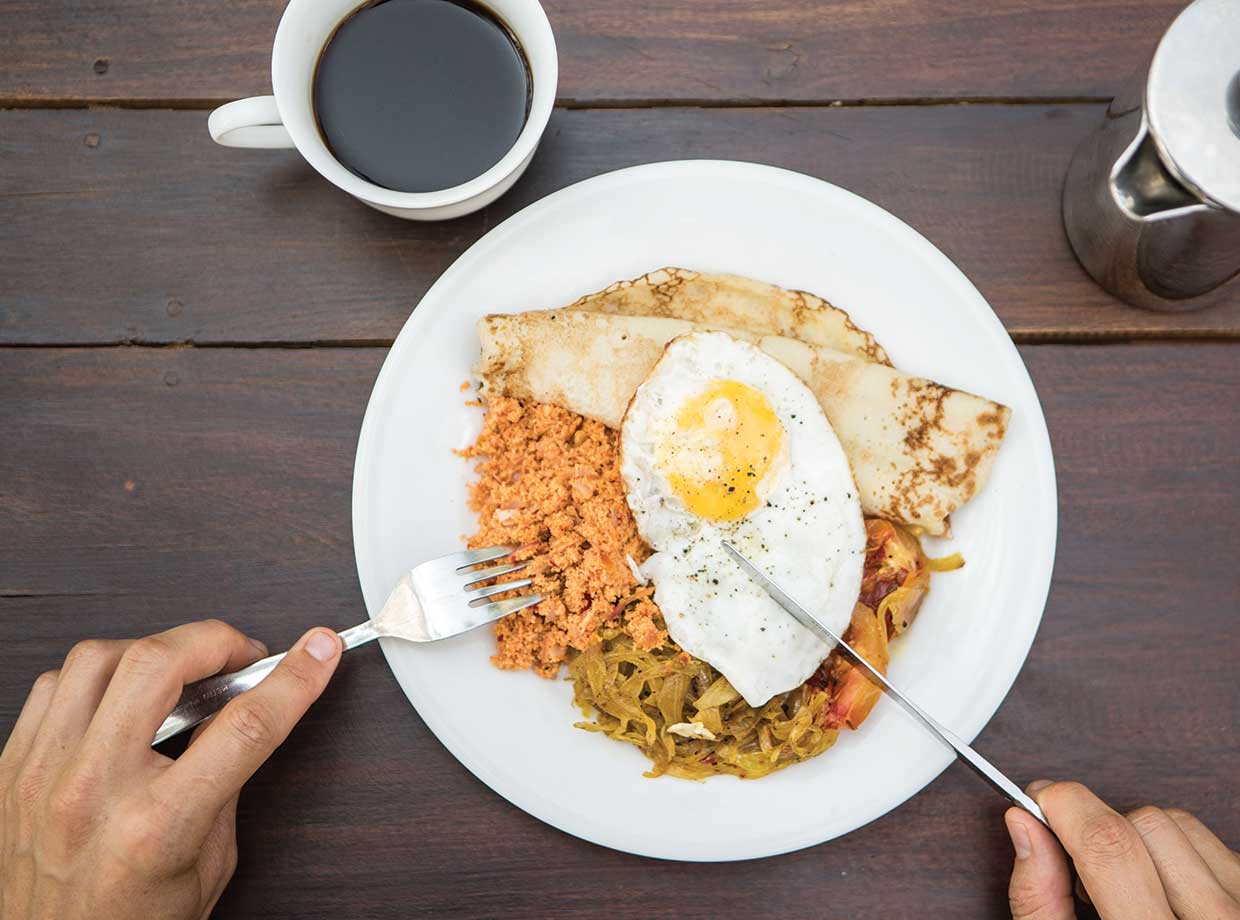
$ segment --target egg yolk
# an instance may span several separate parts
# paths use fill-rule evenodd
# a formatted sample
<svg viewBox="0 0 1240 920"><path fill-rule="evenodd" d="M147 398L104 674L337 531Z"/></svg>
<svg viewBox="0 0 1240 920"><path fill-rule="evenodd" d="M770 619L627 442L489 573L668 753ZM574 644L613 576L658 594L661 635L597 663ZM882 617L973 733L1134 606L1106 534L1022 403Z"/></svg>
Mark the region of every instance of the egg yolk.
<svg viewBox="0 0 1240 920"><path fill-rule="evenodd" d="M760 506L759 485L771 470L783 447L784 429L773 407L762 392L737 380L714 380L702 391L683 402L675 415L674 433L657 445L655 461L670 487L690 512L701 518L718 521L738 520Z"/></svg>

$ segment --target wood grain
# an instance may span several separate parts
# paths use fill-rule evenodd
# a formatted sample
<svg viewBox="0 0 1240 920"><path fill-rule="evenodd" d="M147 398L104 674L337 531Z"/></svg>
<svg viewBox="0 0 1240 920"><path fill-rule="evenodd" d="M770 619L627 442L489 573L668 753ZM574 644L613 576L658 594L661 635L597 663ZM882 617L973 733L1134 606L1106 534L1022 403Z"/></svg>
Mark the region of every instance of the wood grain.
<svg viewBox="0 0 1240 920"><path fill-rule="evenodd" d="M694 0L677 4L654 0L548 0L544 4L556 35L561 61L560 98L581 104L654 100L835 100L984 97L1110 97L1152 51L1155 41L1183 5L1179 0L989 0ZM144 102L166 100L202 105L270 91L270 48L285 0L241 0L223 5L205 0L53 0L8 2L0 48L0 100L3 104L76 101Z"/></svg>
<svg viewBox="0 0 1240 920"><path fill-rule="evenodd" d="M8 111L0 117L0 336L6 343L215 342L389 342L430 283L472 242L515 210L563 186L612 169L656 160L692 157L729 157L779 165L831 180L884 206L929 237L973 279L1015 336L1240 335L1240 283L1222 304L1194 313L1158 314L1122 305L1093 284L1076 263L1061 228L1058 201L1060 184L1072 150L1101 118L1101 107L1076 105L558 111L531 170L507 197L478 215L433 225L396 220L363 207L321 179L292 152L225 150L208 141L204 113L156 111Z"/></svg>
<svg viewBox="0 0 1240 920"><path fill-rule="evenodd" d="M83 635L137 635L191 618L220 614L277 646L289 642L311 621L341 627L356 620L361 606L350 548L350 476L357 428L382 352L378 349L0 349L0 656L0 736L7 735L28 684ZM1198 812L1234 847L1240 844L1240 816L1234 790L1240 705L1237 577L1240 431L1240 344L1029 345L1022 350L1043 400L1056 452L1060 492L1060 540L1055 580L1041 632L1009 698L978 745L1015 776L1083 777L1119 807L1174 803ZM433 917L593 918L603 915L661 918L853 916L1002 917L1010 850L1000 822L1001 803L962 770L951 770L902 808L842 840L784 857L729 866L662 863L614 853L563 835L514 809L473 779L427 732L372 647L351 654L326 696L244 794L240 819L241 866L216 916L326 918Z"/></svg>

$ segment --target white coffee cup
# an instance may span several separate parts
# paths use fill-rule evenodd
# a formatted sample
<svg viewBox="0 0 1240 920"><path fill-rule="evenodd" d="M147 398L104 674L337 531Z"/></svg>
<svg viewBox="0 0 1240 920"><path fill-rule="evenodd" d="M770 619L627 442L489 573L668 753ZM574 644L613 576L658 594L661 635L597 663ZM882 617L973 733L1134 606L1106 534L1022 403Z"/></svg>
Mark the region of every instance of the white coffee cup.
<svg viewBox="0 0 1240 920"><path fill-rule="evenodd" d="M554 107L558 78L558 59L553 33L539 0L485 0L485 6L507 25L524 51L531 72L532 96L528 119L512 147L496 164L482 174L453 187L430 192L401 192L375 185L354 174L333 156L320 134L312 104L312 87L316 65L323 47L341 21L363 5L356 0L290 0L275 35L272 58L273 96L250 97L225 104L212 112L207 125L212 138L220 145L249 148L296 148L314 169L341 189L370 206L394 216L417 220L442 220L472 213L495 200L513 185L530 163Z"/></svg>

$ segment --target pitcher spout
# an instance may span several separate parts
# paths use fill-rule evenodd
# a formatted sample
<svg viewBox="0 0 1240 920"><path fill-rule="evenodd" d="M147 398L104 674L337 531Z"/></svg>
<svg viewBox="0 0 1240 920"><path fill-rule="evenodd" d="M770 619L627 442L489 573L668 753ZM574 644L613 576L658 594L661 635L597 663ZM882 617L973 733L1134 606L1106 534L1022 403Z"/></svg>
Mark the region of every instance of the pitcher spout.
<svg viewBox="0 0 1240 920"><path fill-rule="evenodd" d="M1168 169L1149 130L1148 122L1143 118L1137 135L1114 164L1109 175L1109 187L1117 207L1132 220L1146 222L1169 219L1210 208L1199 196L1187 187Z"/></svg>

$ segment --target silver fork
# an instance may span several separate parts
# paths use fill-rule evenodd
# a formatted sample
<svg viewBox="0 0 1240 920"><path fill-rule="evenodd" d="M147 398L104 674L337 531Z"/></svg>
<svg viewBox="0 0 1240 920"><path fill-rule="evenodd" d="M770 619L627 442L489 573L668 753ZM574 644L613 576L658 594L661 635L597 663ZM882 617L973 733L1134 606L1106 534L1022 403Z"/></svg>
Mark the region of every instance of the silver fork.
<svg viewBox="0 0 1240 920"><path fill-rule="evenodd" d="M533 580L526 578L476 588L481 582L520 571L529 564L520 562L480 568L510 555L516 547L502 546L455 553L422 563L400 578L377 617L338 634L346 650L385 636L416 642L431 642L451 637L538 603L542 596L533 593L488 603L487 599L497 594L529 587ZM158 744L197 725L223 708L227 702L260 683L285 656L285 652L262 659L240 671L213 676L186 686L176 707L157 731L153 744Z"/></svg>

